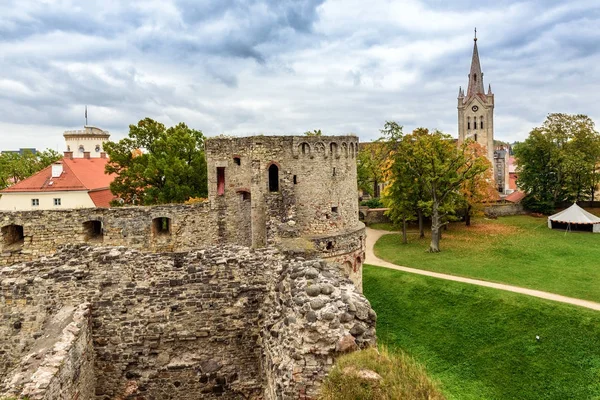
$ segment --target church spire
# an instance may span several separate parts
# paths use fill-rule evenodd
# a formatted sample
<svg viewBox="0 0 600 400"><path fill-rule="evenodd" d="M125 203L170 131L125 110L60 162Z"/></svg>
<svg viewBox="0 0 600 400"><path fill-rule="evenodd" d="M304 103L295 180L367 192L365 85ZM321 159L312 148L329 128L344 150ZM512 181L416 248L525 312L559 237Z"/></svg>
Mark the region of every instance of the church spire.
<svg viewBox="0 0 600 400"><path fill-rule="evenodd" d="M479 57L477 45L476 28L475 30L474 45L472 59L471 67L469 77L469 82L467 92L467 97L480 93L484 94L483 75L481 71L481 67Z"/></svg>

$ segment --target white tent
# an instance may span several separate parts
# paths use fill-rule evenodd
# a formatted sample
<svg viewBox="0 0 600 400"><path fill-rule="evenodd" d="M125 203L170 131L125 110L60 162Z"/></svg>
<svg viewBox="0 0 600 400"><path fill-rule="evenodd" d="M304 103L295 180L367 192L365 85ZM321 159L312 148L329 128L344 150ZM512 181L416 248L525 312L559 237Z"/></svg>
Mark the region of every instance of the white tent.
<svg viewBox="0 0 600 400"><path fill-rule="evenodd" d="M600 233L600 218L584 210L576 204L573 204L572 206L560 212L548 217L548 226L549 228L584 231L588 231L596 233Z"/></svg>

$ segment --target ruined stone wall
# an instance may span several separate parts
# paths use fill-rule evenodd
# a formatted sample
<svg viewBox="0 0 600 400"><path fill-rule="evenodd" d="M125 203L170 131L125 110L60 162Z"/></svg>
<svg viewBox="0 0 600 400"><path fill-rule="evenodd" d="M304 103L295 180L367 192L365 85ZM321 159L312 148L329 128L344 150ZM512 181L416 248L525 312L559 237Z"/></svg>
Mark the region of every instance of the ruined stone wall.
<svg viewBox="0 0 600 400"><path fill-rule="evenodd" d="M362 292L362 268L365 258L366 234L364 224L360 223L356 228L337 233L333 235L322 235L310 237L320 257L326 260L337 264L345 276L353 281L358 290Z"/></svg>
<svg viewBox="0 0 600 400"><path fill-rule="evenodd" d="M367 209L365 213L364 223L368 225L378 223L391 223L390 218L385 213L390 209L386 208L377 208L375 209Z"/></svg>
<svg viewBox="0 0 600 400"><path fill-rule="evenodd" d="M376 315L365 298L357 295L355 287L351 279L339 279L339 269L322 260L311 260L284 265L279 273L277 281L273 281L265 305L269 309L263 342L264 350L264 371L266 375L265 392L267 399L305 399L316 398L322 380L332 366L336 355L368 346L375 345L375 328Z"/></svg>
<svg viewBox="0 0 600 400"><path fill-rule="evenodd" d="M211 211L207 203L191 205L168 205L164 206L58 210L6 212L0 212L0 265L9 265L17 262L33 260L40 256L53 254L62 245L77 243L112 246L123 246L151 251L184 251L212 244L219 243L217 224L218 215ZM157 218L168 218L168 229L161 231L156 228ZM22 227L23 239L15 242L14 229L8 229L16 225ZM99 221L101 228L101 235L94 234L92 221Z"/></svg>
<svg viewBox="0 0 600 400"><path fill-rule="evenodd" d="M266 220L268 216L265 196L281 196L281 223L293 228L298 236L305 235L325 234L352 228L356 225L358 214L356 174L356 157L359 139L354 136L257 136L241 138L211 138L206 141L208 172L209 198L213 204L235 210L243 196L250 196L254 245L267 243ZM226 215L226 229L230 238L239 225L240 215L229 211ZM278 189L271 193L269 183L269 167L276 165L278 172ZM225 191L219 195L218 168L223 168L225 175Z"/></svg>
<svg viewBox="0 0 600 400"><path fill-rule="evenodd" d="M34 344L16 367L6 377L0 387L8 389L3 395L34 400L52 400L93 399L95 390L95 376L93 358L94 352L92 344L89 304L85 303L77 307L65 306L53 315Z"/></svg>
<svg viewBox="0 0 600 400"><path fill-rule="evenodd" d="M484 208L484 213L485 215L497 217L498 216L506 216L521 215L526 213L523 207L519 202L519 204L509 203L504 204L495 204Z"/></svg>
<svg viewBox="0 0 600 400"><path fill-rule="evenodd" d="M2 293L11 292L10 278L28 276L35 281L35 285L26 285L12 301L23 301L40 304L52 311L68 305L89 301L92 305L92 333L95 351L96 395L100 398L113 398L130 394L146 395L158 398L195 399L201 394L206 398L237 398L259 394L262 389L259 369L260 349L256 344L260 331L258 320L259 308L265 293L267 275L264 271L269 261L269 253L252 253L247 249L233 253L224 248L198 251L187 255L141 253L123 248L79 248L70 246L53 257L21 266L16 266L2 275Z"/></svg>
<svg viewBox="0 0 600 400"><path fill-rule="evenodd" d="M8 348L10 343L24 343L21 349L13 354L0 353L0 361L10 372L19 366L18 362L35 349L36 338L42 338L47 321L67 307L74 307L84 302L91 303L91 335L94 351L95 398L225 399L252 398L298 398L304 393L314 393L338 353L355 345L374 344L374 315L367 302L337 268L321 261L286 258L273 249L254 250L235 246L212 247L187 253L156 254L140 252L122 247L113 248L72 245L64 248L53 256L0 269L0 307L10 312L2 313L4 319L23 322L4 329L15 334L0 338L0 348ZM75 366L66 368L75 383L80 377ZM0 393L12 390L2 375Z"/></svg>

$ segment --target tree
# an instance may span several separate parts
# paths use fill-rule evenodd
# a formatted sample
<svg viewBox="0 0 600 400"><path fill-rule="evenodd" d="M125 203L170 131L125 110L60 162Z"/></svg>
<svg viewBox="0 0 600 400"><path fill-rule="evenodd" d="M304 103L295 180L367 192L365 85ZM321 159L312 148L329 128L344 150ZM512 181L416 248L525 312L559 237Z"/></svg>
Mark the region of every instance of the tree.
<svg viewBox="0 0 600 400"><path fill-rule="evenodd" d="M403 141L408 152L397 152L394 163L406 163L405 170L411 171L415 178L415 185L420 185L429 198L428 202L420 201L422 207L426 203L430 205L432 223L431 228L431 240L429 252L440 252L439 245L442 227L447 223L447 217L456 207L456 195L463 184L486 171L489 167L489 163L484 156L477 156L470 146L470 140L457 146L455 142L450 136L438 131L430 133L425 129L420 129L404 137ZM403 179L399 176L394 176L398 179Z"/></svg>
<svg viewBox="0 0 600 400"><path fill-rule="evenodd" d="M117 142L106 142L103 147L110 158L105 172L118 174L110 186L111 191L122 200L123 204L147 204L181 203L192 197L207 197L206 161L204 151L204 137L201 131L191 129L182 123L166 129L163 124L148 118L139 121L137 125L129 125L129 136Z"/></svg>
<svg viewBox="0 0 600 400"><path fill-rule="evenodd" d="M460 196L460 201L464 204L465 214L465 222L466 226L471 226L471 217L475 212L479 212L484 204L495 200L498 195L494 186L493 169L491 163L485 157L486 151L484 147L477 143L470 141L467 147L467 151L471 152L473 157L484 157L487 162L487 169L478 175L474 175L471 179L464 181L459 190Z"/></svg>
<svg viewBox="0 0 600 400"><path fill-rule="evenodd" d="M419 224L419 238L424 238L423 217L425 213L427 197L423 186L416 172L411 166L416 162L413 143L416 136L428 134L428 130L424 128L416 128L412 134L403 137L394 133L386 142L391 150L390 155L392 160L385 172L385 178L389 183L385 190L384 201L389 210L388 215L395 224L402 223L403 237L403 243L407 243L406 226L407 221L418 220Z"/></svg>
<svg viewBox="0 0 600 400"><path fill-rule="evenodd" d="M600 135L594 128L594 123L590 118L584 115L550 114L542 126L533 129L526 140L514 147L518 168L518 185L528 194L524 202L527 207L535 211L549 213L554 210L556 203L564 201L578 201L589 198L593 198L599 179L597 167L600 161Z"/></svg>
<svg viewBox="0 0 600 400"><path fill-rule="evenodd" d="M34 153L26 149L23 153L11 152L5 152L0 155L0 189L3 189L28 177L47 167L53 163L61 159L61 155L53 149L47 149L43 151Z"/></svg>
<svg viewBox="0 0 600 400"><path fill-rule="evenodd" d="M358 186L362 191L367 193L376 198L380 198L380 185L384 180L385 156L387 152L384 141L376 141L369 143L362 143L359 150L357 158L357 172Z"/></svg>
<svg viewBox="0 0 600 400"><path fill-rule="evenodd" d="M358 153L357 160L357 166L358 188L377 198L381 197L380 188L380 184L386 182L386 171L391 163L391 155L397 148L399 142L403 136L402 126L393 121L386 121L384 128L380 130L382 136L374 142L362 144Z"/></svg>

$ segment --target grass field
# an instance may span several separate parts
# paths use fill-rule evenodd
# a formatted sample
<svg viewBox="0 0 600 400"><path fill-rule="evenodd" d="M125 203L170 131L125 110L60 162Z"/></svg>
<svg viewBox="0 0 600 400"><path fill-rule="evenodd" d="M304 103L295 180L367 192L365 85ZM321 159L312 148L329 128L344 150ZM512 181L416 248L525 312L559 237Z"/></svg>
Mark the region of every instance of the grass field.
<svg viewBox="0 0 600 400"><path fill-rule="evenodd" d="M600 234L566 232L547 229L546 218L536 218L529 216L514 216L492 220L476 219L471 227L467 227L460 223L454 223L443 234L441 245L442 253L432 254L426 252L429 245L429 231L425 239L419 240L416 234L409 234L409 243L405 245L401 244L399 234L384 235L375 245L375 254L380 258L399 265L526 287L594 301L600 302Z"/></svg>
<svg viewBox="0 0 600 400"><path fill-rule="evenodd" d="M377 332L379 343L391 349L402 349L424 365L431 377L441 382L442 389L448 398L464 400L501 399L537 400L544 399L600 399L600 313L593 311L503 291L431 278L365 265L364 272L364 292L378 315Z"/></svg>

